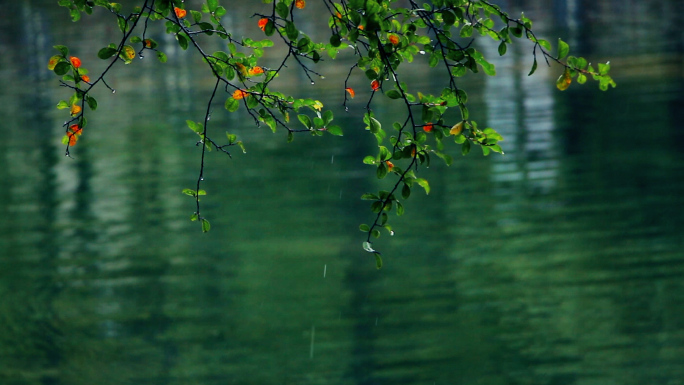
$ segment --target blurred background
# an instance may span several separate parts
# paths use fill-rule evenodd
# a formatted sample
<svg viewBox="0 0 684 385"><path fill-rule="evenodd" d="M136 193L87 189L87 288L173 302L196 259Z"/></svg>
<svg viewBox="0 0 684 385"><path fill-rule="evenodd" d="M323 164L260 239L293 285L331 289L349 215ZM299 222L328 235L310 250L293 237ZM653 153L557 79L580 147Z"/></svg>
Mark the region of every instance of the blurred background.
<svg viewBox="0 0 684 385"><path fill-rule="evenodd" d="M384 235L373 244L383 252L385 265L379 272L371 255L360 249L365 236L357 226L373 220L362 193L389 187L361 159L376 152L375 141L360 120L371 91L362 72L351 81L358 94L344 113L344 79L354 58L347 52L319 67L326 77L312 85L294 65L278 84L286 92L315 97L334 110L344 138L299 136L289 145L284 132L255 127L249 115L225 112L223 95L215 102L209 128L218 140L228 131L245 141L248 153L209 153L202 210L213 226L207 235L188 219L195 209L193 199L181 194L182 188L195 188L201 150L184 120L202 121L213 82L197 53L182 52L160 24L149 29L170 61L161 65L151 54L128 65L117 65L107 79L117 93L99 87L94 93L99 103L69 160L61 143L67 111L54 109L58 101L71 95L46 68L54 44L66 44L94 76L105 67L96 51L121 37L113 17L101 9L75 24L54 0L25 0L5 3L0 25L0 270L0 381L4 384L201 384L560 384L684 384L684 126L684 34L681 27L684 5L680 0L644 1L533 0L499 1L513 16L522 11L534 21L538 35L554 43L559 36L593 64L610 60L618 87L602 93L592 80L561 93L554 87L561 68L542 65L531 78L531 45L517 41L503 58L498 56L495 43L480 38L476 44L498 68L495 78L479 74L461 80L469 95L471 118L504 134L504 156L483 157L477 148L463 159L458 146L451 146L454 164L447 168L436 159L423 173L433 190L427 198L418 188L405 204L406 216L391 219L396 235ZM264 4L223 0L226 27L238 35L261 36L254 13ZM439 90L444 81L419 60L402 74L415 82L412 91ZM323 40L327 21L323 4L309 0L300 27ZM388 127L401 111L396 101L376 97L375 113ZM206 40L207 51L226 49L221 39ZM280 48L267 52L263 65L276 64Z"/></svg>

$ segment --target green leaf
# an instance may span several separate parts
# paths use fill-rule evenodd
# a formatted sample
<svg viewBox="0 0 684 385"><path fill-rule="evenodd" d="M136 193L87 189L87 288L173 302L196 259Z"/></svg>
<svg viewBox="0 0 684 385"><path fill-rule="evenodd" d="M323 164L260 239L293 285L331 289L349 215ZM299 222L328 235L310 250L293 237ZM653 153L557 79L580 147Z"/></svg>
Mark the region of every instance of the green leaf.
<svg viewBox="0 0 684 385"><path fill-rule="evenodd" d="M287 18L289 14L289 8L285 3L281 1L276 6L276 11L281 18L286 19L288 19Z"/></svg>
<svg viewBox="0 0 684 385"><path fill-rule="evenodd" d="M370 229L370 227L366 224L361 224L359 227L360 231L364 232L368 232Z"/></svg>
<svg viewBox="0 0 684 385"><path fill-rule="evenodd" d="M341 127L337 125L331 125L333 126L328 126L327 129L328 133L329 133L336 136L343 136L343 132Z"/></svg>
<svg viewBox="0 0 684 385"><path fill-rule="evenodd" d="M543 39L538 39L537 42L539 45L548 51L550 51L552 48L551 44L547 41Z"/></svg>
<svg viewBox="0 0 684 385"><path fill-rule="evenodd" d="M87 104L89 105L90 109L94 111L97 109L98 105L96 99L92 97L88 96L87 95L86 100Z"/></svg>
<svg viewBox="0 0 684 385"><path fill-rule="evenodd" d="M361 197L362 200L378 200L380 199L378 195L370 193L364 193Z"/></svg>
<svg viewBox="0 0 684 385"><path fill-rule="evenodd" d="M204 218L202 218L201 221L202 228L202 232L206 233L207 232L209 231L211 227L209 221Z"/></svg>
<svg viewBox="0 0 684 385"><path fill-rule="evenodd" d="M322 118L324 122L324 125L328 125L333 119L333 113L331 110L327 110L322 114Z"/></svg>
<svg viewBox="0 0 684 385"><path fill-rule="evenodd" d="M341 38L339 34L335 34L331 36L330 40L330 44L334 47L339 47L341 44Z"/></svg>
<svg viewBox="0 0 684 385"><path fill-rule="evenodd" d="M216 0L207 0L207 5L210 12L215 12L218 6L218 1Z"/></svg>
<svg viewBox="0 0 684 385"><path fill-rule="evenodd" d="M470 142L469 140L465 140L462 145L462 150L461 148L462 155L466 155L470 152L471 146Z"/></svg>
<svg viewBox="0 0 684 385"><path fill-rule="evenodd" d="M286 25L285 30L287 36L291 41L295 41L299 35L299 31L296 27L294 23L291 21L287 21Z"/></svg>
<svg viewBox="0 0 684 385"><path fill-rule="evenodd" d="M387 162L381 162L378 166L377 171L376 169L376 174L378 178L379 179L383 179L388 173L388 167L386 163Z"/></svg>
<svg viewBox="0 0 684 385"><path fill-rule="evenodd" d="M385 95L391 99L398 99L401 97L401 93L397 90L390 90L386 92Z"/></svg>
<svg viewBox="0 0 684 385"><path fill-rule="evenodd" d="M126 19L121 16L118 16L117 18L117 22L118 26L121 31L121 32L125 33L127 29L127 24Z"/></svg>
<svg viewBox="0 0 684 385"><path fill-rule="evenodd" d="M441 13L443 21L444 21L445 25L449 26L454 25L455 21L456 21L456 17L453 13L448 10L446 10Z"/></svg>
<svg viewBox="0 0 684 385"><path fill-rule="evenodd" d="M364 157L363 162L364 164L375 165L376 163L376 158L372 156L368 155L369 156Z"/></svg>
<svg viewBox="0 0 684 385"><path fill-rule="evenodd" d="M250 94L245 98L248 108L253 108L257 106L258 105L258 101L257 98Z"/></svg>
<svg viewBox="0 0 684 385"><path fill-rule="evenodd" d="M71 70L71 64L66 62L58 62L53 71L56 75L60 76L64 75Z"/></svg>
<svg viewBox="0 0 684 385"><path fill-rule="evenodd" d="M423 187L426 193L426 195L430 193L430 188L429 184L427 180L422 178L416 178L415 182L422 187Z"/></svg>
<svg viewBox="0 0 684 385"><path fill-rule="evenodd" d="M194 197L197 195L195 190L189 189L185 188L187 189L183 189L182 192L183 194L188 195Z"/></svg>
<svg viewBox="0 0 684 385"><path fill-rule="evenodd" d="M219 19L227 13L225 12L227 12L225 8L221 6L218 6L215 11L215 15L216 19Z"/></svg>
<svg viewBox="0 0 684 385"><path fill-rule="evenodd" d="M236 142L237 138L238 137L234 134L231 134L227 132L226 131L226 135L228 140L228 144L232 144Z"/></svg>
<svg viewBox="0 0 684 385"><path fill-rule="evenodd" d="M68 48L66 46L62 45L54 45L56 46L52 46L59 51L64 57L68 56L69 52Z"/></svg>
<svg viewBox="0 0 684 385"><path fill-rule="evenodd" d="M503 41L499 44L498 48L498 52L500 56L502 56L506 54L507 50L507 46L505 42Z"/></svg>
<svg viewBox="0 0 684 385"><path fill-rule="evenodd" d="M404 199L408 199L410 196L411 192L411 188L405 183L403 186L402 191L402 198Z"/></svg>
<svg viewBox="0 0 684 385"><path fill-rule="evenodd" d="M160 62L162 63L166 63L167 61L167 55L160 51L157 52L157 57Z"/></svg>
<svg viewBox="0 0 684 385"><path fill-rule="evenodd" d="M528 76L530 76L536 71L537 67L537 62L536 57L533 62L532 68L528 74Z"/></svg>
<svg viewBox="0 0 684 385"><path fill-rule="evenodd" d="M229 112L234 112L239 109L239 101L231 97L226 98L225 107Z"/></svg>
<svg viewBox="0 0 684 385"><path fill-rule="evenodd" d="M60 109L64 109L69 108L69 104L66 101L62 100L59 103L58 101L57 108Z"/></svg>
<svg viewBox="0 0 684 385"><path fill-rule="evenodd" d="M203 128L202 125L190 120L186 120L186 122L189 128L195 132L199 134L203 132Z"/></svg>
<svg viewBox="0 0 684 385"><path fill-rule="evenodd" d="M176 38L178 41L179 45L183 50L187 50L189 43L187 39L184 35L180 34L178 34L177 33Z"/></svg>
<svg viewBox="0 0 684 385"><path fill-rule="evenodd" d="M380 253L375 252L374 254L376 261L376 267L378 270L382 268L383 264L382 257L381 259Z"/></svg>
<svg viewBox="0 0 684 385"><path fill-rule="evenodd" d="M300 114L297 116L299 120L307 129L311 129L313 126L312 122L309 116L302 114Z"/></svg>
<svg viewBox="0 0 684 385"><path fill-rule="evenodd" d="M569 46L567 43L563 41L559 38L558 41L558 59L561 60L567 56L569 52Z"/></svg>
<svg viewBox="0 0 684 385"><path fill-rule="evenodd" d="M199 23L200 22L202 18L202 14L199 12L194 10L190 10L190 12L192 16L195 23Z"/></svg>
<svg viewBox="0 0 684 385"><path fill-rule="evenodd" d="M397 201L396 204L396 210L397 216L401 216L404 215L405 210L403 204L400 203L402 202Z"/></svg>

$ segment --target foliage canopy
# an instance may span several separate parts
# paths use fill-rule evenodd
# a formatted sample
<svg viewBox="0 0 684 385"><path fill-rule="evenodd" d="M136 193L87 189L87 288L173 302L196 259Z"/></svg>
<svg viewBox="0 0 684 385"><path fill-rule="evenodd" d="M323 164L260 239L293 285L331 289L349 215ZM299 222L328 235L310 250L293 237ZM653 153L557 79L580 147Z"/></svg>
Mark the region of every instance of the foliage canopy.
<svg viewBox="0 0 684 385"><path fill-rule="evenodd" d="M498 55L505 55L515 38L533 41L530 76L536 71L539 60L547 65L556 64L561 70L556 85L559 90L566 90L574 80L582 85L591 76L603 91L616 85L609 75L609 63L591 66L585 58L569 56L569 45L559 38L554 51L551 43L534 35L531 20L524 16L514 17L487 0L435 0L422 4L409 0L321 0L328 12L329 40L321 42L314 41L297 21L308 17L305 0L262 0L271 6L268 13L254 15L256 24L264 36L248 38L226 29L221 19L229 11L215 0L198 3L175 0L141 0L131 13L123 14L121 4L98 0L59 0L58 4L67 8L74 22L100 8L110 13L120 32L115 42L102 47L96 55L109 64L101 74L91 77L79 58L70 56L68 46L56 45L57 54L50 58L48 68L61 78L60 83L73 91L70 98L59 102L56 108L69 110L70 118L64 123L66 155L77 142L87 124L86 114L99 108L91 93L93 87L104 86L115 92L105 81L116 64L131 64L136 57L151 52L164 64L168 58L153 37L156 28L174 37L181 49L194 51L201 56L215 82L202 120L187 120L187 127L198 135L201 151L197 184L181 192L194 198L196 208L190 220L200 222L202 231L210 231L210 223L200 212L200 196L208 194L202 188L206 153L212 149L231 155L230 148L245 150L245 143L229 131L222 140L209 123L212 105L220 99L228 113L247 112L257 126L267 126L271 131L286 130L288 143L300 132L316 136L344 134L342 127L333 123L333 111L324 109L324 102L310 98L296 98L271 88L272 81L279 77L286 64L295 63L312 83L327 59L334 59L344 50L357 57L339 88L345 91L344 107L357 92L347 85L351 77L359 73L367 78L370 95L362 121L377 143L377 152L362 159L380 179L393 178L388 189L362 194L361 199L370 201L371 222L359 227L367 235L362 248L375 256L378 269L383 265L380 254L373 246L372 239L381 237L381 228L393 235L389 213L404 214L403 203L418 185L429 195L430 183L418 173L436 156L449 165L453 160L445 146L447 141L459 145L461 155L467 155L473 147L480 147L484 155L504 152L500 144L504 138L492 128L483 128L470 118L467 93L459 85L459 79L470 72L496 76L496 69L474 45L475 39L488 38L498 44ZM426 60L436 76L442 76L445 85L439 94L424 93L396 71L402 65L410 65L415 60ZM405 115L395 122L380 122L372 112L375 95L394 99ZM287 48L277 67L269 68L260 65L260 60L275 41ZM197 40L201 34L224 40L225 50L208 53Z"/></svg>

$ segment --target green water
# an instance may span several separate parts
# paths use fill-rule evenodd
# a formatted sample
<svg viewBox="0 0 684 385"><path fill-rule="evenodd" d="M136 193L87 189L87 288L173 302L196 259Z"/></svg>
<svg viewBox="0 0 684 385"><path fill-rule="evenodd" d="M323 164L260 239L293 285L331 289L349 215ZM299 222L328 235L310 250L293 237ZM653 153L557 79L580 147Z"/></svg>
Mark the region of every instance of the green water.
<svg viewBox="0 0 684 385"><path fill-rule="evenodd" d="M96 93L100 106L68 160L61 144L63 113L53 106L69 94L45 68L53 44L68 44L93 73L103 65L93 53L118 35L107 15L73 24L52 1L25 1L8 4L10 17L0 21L0 113L0 372L1 384L464 384L650 384L679 385L684 377L684 180L684 48L677 25L684 12L677 0L657 2L646 9L624 3L618 12L601 3L574 9L574 2L515 2L538 22L543 37L561 36L594 63L611 59L618 88L602 94L593 83L561 93L553 85L559 69L541 66L529 79L530 47L519 45L499 59L495 47L481 47L497 66L498 77L465 79L474 118L504 134L506 156L455 155L452 167L435 164L424 172L433 189L427 198L418 189L406 203L407 215L393 219L396 235L375 242L385 255L385 267L377 272L373 258L362 250L358 224L372 220L361 193L387 187L360 161L374 150L374 141L359 123L367 95L365 79L353 84L358 93L347 115L340 108L348 62L343 59L312 87L294 68L284 87L329 101L345 130L344 138L300 136L287 145L285 133L254 127L248 116L227 114L218 101L210 122L219 136L226 130L238 134L247 144L247 154L209 154L204 186L209 194L201 203L213 229L205 235L189 219L195 203L180 190L195 185L200 151L184 119L202 120L212 84L197 58L173 51L174 42L159 39L170 60L164 67L150 57L118 69L108 80L117 91ZM235 28L258 32L247 5L229 2L234 7L227 17ZM427 89L441 86L423 66L408 75ZM394 116L394 103L381 102L375 112L389 122Z"/></svg>

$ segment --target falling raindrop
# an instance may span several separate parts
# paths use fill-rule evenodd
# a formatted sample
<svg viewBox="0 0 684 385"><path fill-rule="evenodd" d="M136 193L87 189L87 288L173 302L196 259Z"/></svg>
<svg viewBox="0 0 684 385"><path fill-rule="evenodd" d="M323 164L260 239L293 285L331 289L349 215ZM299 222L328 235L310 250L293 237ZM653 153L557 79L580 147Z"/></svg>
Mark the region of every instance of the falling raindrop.
<svg viewBox="0 0 684 385"><path fill-rule="evenodd" d="M331 157L331 164L333 164L334 160L334 153Z"/></svg>
<svg viewBox="0 0 684 385"><path fill-rule="evenodd" d="M315 326L312 326L311 335L310 354L310 359L312 359L314 355L314 348L315 330Z"/></svg>
<svg viewBox="0 0 684 385"><path fill-rule="evenodd" d="M325 278L326 276L327 268L327 264L325 264L324 267L323 277Z"/></svg>
<svg viewBox="0 0 684 385"><path fill-rule="evenodd" d="M376 327L378 324L378 317L376 317L375 324Z"/></svg>

